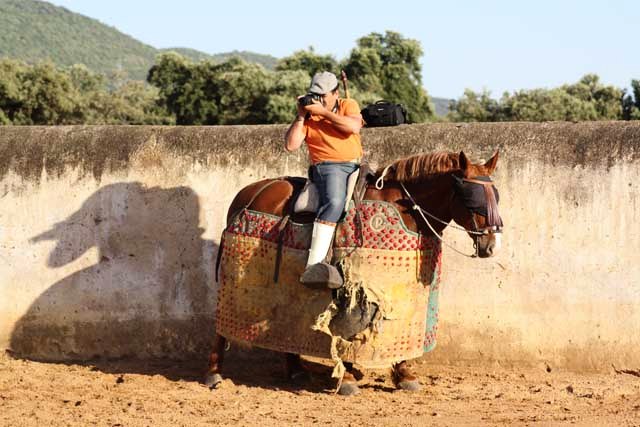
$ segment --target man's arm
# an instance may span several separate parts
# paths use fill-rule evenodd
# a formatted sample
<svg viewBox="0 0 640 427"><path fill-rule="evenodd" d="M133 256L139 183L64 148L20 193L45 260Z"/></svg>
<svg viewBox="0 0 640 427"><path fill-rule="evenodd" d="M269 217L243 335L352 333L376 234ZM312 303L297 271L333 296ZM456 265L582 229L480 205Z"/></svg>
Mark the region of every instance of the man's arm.
<svg viewBox="0 0 640 427"><path fill-rule="evenodd" d="M285 135L285 149L290 152L297 150L301 146L303 142L305 137L304 130L304 122L306 114L306 111L302 108L296 100L297 110L297 116L291 124Z"/></svg>
<svg viewBox="0 0 640 427"><path fill-rule="evenodd" d="M304 108L312 114L320 116L332 122L335 128L341 132L347 134L359 134L360 130L362 127L362 117L360 114L356 115L339 115L327 109L321 103L314 103Z"/></svg>
<svg viewBox="0 0 640 427"><path fill-rule="evenodd" d="M334 126L340 131L346 134L359 134L362 127L362 115L352 116L342 116L327 110L326 111L324 118L331 121Z"/></svg>

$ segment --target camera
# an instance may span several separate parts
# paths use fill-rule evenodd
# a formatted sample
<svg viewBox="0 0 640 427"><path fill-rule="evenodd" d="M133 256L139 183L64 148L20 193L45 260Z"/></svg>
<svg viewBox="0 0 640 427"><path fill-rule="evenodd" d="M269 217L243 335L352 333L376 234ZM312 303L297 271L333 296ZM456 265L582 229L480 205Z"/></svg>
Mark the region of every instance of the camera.
<svg viewBox="0 0 640 427"><path fill-rule="evenodd" d="M299 97L298 103L299 101L300 106L304 107L313 103L314 99L315 100L320 102L322 97L320 95L312 93L307 93L307 94L300 98Z"/></svg>

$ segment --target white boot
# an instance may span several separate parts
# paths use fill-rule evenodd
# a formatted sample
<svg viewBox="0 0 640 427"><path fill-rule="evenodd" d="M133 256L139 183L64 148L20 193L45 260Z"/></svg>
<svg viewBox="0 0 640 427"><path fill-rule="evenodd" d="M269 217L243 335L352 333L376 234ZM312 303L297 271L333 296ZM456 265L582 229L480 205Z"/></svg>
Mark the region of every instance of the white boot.
<svg viewBox="0 0 640 427"><path fill-rule="evenodd" d="M299 281L308 287L315 289L325 288L336 289L343 285L343 280L340 274L336 268L328 263L324 262L332 242L335 229L335 225L329 225L319 222L314 222L312 237L307 264L305 271Z"/></svg>
<svg viewBox="0 0 640 427"><path fill-rule="evenodd" d="M316 221L313 226L312 237L307 263L307 267L324 261L332 242L335 229L335 225L330 225Z"/></svg>

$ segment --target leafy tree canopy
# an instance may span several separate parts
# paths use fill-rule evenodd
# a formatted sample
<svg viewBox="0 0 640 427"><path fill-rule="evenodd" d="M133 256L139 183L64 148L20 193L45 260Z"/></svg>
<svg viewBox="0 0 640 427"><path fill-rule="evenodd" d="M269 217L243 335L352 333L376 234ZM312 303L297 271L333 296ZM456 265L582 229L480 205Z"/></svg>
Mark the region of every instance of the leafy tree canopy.
<svg viewBox="0 0 640 427"><path fill-rule="evenodd" d="M640 120L640 80L633 79L631 83L632 90L630 94L624 91L622 108L623 110L623 119L628 120Z"/></svg>
<svg viewBox="0 0 640 427"><path fill-rule="evenodd" d="M94 74L81 64L65 69L58 68L50 62L28 65L20 61L0 59L0 124L29 125L110 124L171 124L173 119L157 104L157 90L141 82L125 80L113 88L109 88L107 81L102 75Z"/></svg>
<svg viewBox="0 0 640 427"><path fill-rule="evenodd" d="M519 90L510 95L507 91L499 101L492 99L489 92L478 94L470 90L466 90L464 96L458 100L451 103L449 119L453 121L573 121L596 120L614 120L622 118L623 110L623 91L612 86L603 85L597 75L589 74L582 77L577 83L550 89Z"/></svg>
<svg viewBox="0 0 640 427"><path fill-rule="evenodd" d="M320 55L316 54L313 47L309 47L309 50L302 50L294 52L292 55L279 59L276 65L276 71L290 71L301 70L306 71L311 78L315 73L323 71L330 71L339 76L339 69L338 62L330 55Z"/></svg>
<svg viewBox="0 0 640 427"><path fill-rule="evenodd" d="M207 62L193 63L175 54L166 54L159 57L156 65L150 70L148 81L159 89L161 99L171 113L175 115L177 124L219 125L238 124L279 123L288 122L295 113L295 96L303 93L308 83L308 74L302 70L284 70L272 72L257 64L248 63L238 58L233 58L221 64Z"/></svg>
<svg viewBox="0 0 640 427"><path fill-rule="evenodd" d="M429 97L422 85L421 74L422 70L419 60L423 53L420 43L416 40L405 38L397 32L387 31L384 35L379 33L372 33L357 40L357 47L352 50L349 57L344 61L343 67L359 91L379 99L384 99L405 105L410 113L410 121L415 122L422 122L434 116L434 108L430 101Z"/></svg>

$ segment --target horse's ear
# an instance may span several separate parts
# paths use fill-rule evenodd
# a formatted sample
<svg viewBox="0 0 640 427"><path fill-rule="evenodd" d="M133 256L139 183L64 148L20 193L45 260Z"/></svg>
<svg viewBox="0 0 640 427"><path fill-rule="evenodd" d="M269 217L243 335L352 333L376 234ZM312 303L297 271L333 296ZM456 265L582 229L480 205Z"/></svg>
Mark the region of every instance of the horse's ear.
<svg viewBox="0 0 640 427"><path fill-rule="evenodd" d="M469 160L463 151L461 151L459 155L459 165L464 177L468 177L470 162Z"/></svg>
<svg viewBox="0 0 640 427"><path fill-rule="evenodd" d="M487 170L487 174L490 175L493 173L496 167L499 156L499 151L496 151L494 155L484 164L484 166Z"/></svg>

